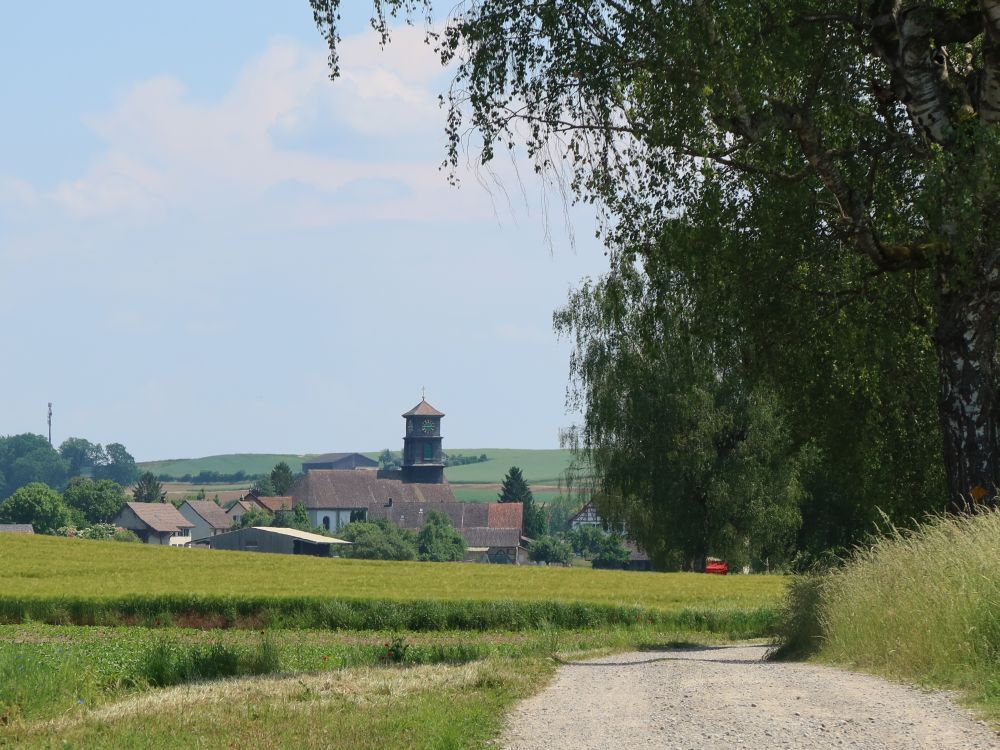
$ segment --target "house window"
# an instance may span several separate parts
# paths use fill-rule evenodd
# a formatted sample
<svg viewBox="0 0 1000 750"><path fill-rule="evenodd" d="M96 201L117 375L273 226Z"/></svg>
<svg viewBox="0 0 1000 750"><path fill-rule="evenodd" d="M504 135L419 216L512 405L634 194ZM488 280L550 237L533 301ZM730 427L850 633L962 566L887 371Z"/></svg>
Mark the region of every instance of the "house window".
<svg viewBox="0 0 1000 750"><path fill-rule="evenodd" d="M324 516L323 519L323 526L325 530L329 531L330 529L330 520L329 516Z"/></svg>
<svg viewBox="0 0 1000 750"><path fill-rule="evenodd" d="M429 461L433 459L434 450L433 445L429 443L425 443L423 449L423 458L425 461Z"/></svg>

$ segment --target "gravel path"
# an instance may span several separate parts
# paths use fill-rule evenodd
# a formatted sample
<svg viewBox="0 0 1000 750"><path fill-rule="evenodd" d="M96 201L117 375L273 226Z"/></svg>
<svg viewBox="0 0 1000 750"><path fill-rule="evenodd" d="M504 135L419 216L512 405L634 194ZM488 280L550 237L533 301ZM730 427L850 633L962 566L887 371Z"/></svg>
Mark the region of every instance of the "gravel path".
<svg viewBox="0 0 1000 750"><path fill-rule="evenodd" d="M889 683L879 678L810 664L763 662L764 646L740 646L622 654L563 666L548 689L520 704L511 715L508 729L498 744L507 750L570 750L653 748L660 750L728 750L732 748L811 750L848 747L857 750L994 750L1000 748L1000 736L953 704L944 693L930 693Z"/></svg>

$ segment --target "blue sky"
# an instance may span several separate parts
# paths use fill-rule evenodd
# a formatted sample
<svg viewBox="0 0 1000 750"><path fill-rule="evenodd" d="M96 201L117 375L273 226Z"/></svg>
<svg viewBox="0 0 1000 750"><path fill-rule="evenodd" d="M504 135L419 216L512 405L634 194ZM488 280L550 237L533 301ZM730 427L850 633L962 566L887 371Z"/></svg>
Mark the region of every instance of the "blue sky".
<svg viewBox="0 0 1000 750"><path fill-rule="evenodd" d="M306 1L6 4L0 10L0 96L5 114L0 125L0 434L45 431L45 402L54 401L53 442L72 436L125 444L139 460L236 452L313 452L399 448L403 413L417 402L424 386L429 401L445 412L445 447L558 447L558 430L575 420L564 406L569 348L551 331L551 314L583 276L599 274L605 267L592 216L582 209L563 210L555 192L538 181L525 161L503 158L490 172L465 164L460 189L450 187L439 167L444 154L443 115L436 102L448 79L416 28L400 28L385 52L367 23L367 3L346 2L341 81L328 82L325 49Z"/></svg>

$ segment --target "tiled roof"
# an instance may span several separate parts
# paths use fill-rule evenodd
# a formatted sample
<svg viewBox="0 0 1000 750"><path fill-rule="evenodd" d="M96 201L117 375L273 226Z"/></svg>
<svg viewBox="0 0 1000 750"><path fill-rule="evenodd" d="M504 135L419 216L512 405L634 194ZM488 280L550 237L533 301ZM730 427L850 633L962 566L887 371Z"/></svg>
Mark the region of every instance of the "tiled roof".
<svg viewBox="0 0 1000 750"><path fill-rule="evenodd" d="M183 517L177 509L170 503L157 503L129 502L125 505L144 523L156 532L170 532L193 528L193 524Z"/></svg>
<svg viewBox="0 0 1000 750"><path fill-rule="evenodd" d="M291 491L294 502L304 504L307 509L336 508L365 508L384 505L391 498L394 503L403 502L429 503L455 501L454 495L449 484L405 483L400 480L398 472L386 472L369 469L350 470L312 470L296 482Z"/></svg>
<svg viewBox="0 0 1000 750"><path fill-rule="evenodd" d="M410 410L402 414L403 417L417 416L440 417L445 416L444 413L439 411L432 406L423 398L421 402Z"/></svg>
<svg viewBox="0 0 1000 750"><path fill-rule="evenodd" d="M249 500L244 499L238 500L231 505L227 510L227 514L232 513L234 509L239 509L245 512L259 507L251 495Z"/></svg>
<svg viewBox="0 0 1000 750"><path fill-rule="evenodd" d="M255 500L270 512L274 513L280 510L287 510L292 509L293 501L291 496L258 496Z"/></svg>
<svg viewBox="0 0 1000 750"><path fill-rule="evenodd" d="M363 466L374 467L378 465L377 461L357 452L334 452L311 457L303 461L304 467L320 464L338 463L347 459L353 459L353 463Z"/></svg>
<svg viewBox="0 0 1000 750"><path fill-rule="evenodd" d="M9 533L32 534L34 533L32 524L0 524L0 533Z"/></svg>
<svg viewBox="0 0 1000 750"><path fill-rule="evenodd" d="M523 525L523 503L512 502L510 503L495 503L487 504L488 512L488 521L487 526L493 528L512 528L521 529Z"/></svg>
<svg viewBox="0 0 1000 750"><path fill-rule="evenodd" d="M376 503L368 506L368 519L387 518L399 527L416 530L423 526L430 511L437 511L446 515L456 529L461 530L468 527L484 527L488 525L488 512L485 503L465 503L456 501L446 502L408 502L398 503L394 501L392 507L386 507L382 504Z"/></svg>
<svg viewBox="0 0 1000 750"><path fill-rule="evenodd" d="M212 501L200 500L188 501L185 503L191 507L193 511L207 522L212 529L229 529L232 525L232 520L226 513L224 509Z"/></svg>
<svg viewBox="0 0 1000 750"><path fill-rule="evenodd" d="M466 542L467 547L516 547L521 545L520 528L498 528L468 527L461 530L462 535Z"/></svg>

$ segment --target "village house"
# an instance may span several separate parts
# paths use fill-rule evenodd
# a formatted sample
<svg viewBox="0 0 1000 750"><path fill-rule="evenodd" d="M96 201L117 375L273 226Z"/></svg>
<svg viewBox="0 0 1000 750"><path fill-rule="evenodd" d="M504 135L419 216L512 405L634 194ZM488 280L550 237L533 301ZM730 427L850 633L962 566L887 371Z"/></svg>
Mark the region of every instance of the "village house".
<svg viewBox="0 0 1000 750"><path fill-rule="evenodd" d="M155 545L174 546L182 546L191 542L191 530L195 525L186 519L171 503L159 503L127 502L114 520L116 526L133 531L143 543Z"/></svg>
<svg viewBox="0 0 1000 750"><path fill-rule="evenodd" d="M191 536L192 541L196 541L214 536L218 534L229 530L232 526L233 522L224 509L214 502L205 500L187 501L177 509L186 520L192 523Z"/></svg>
<svg viewBox="0 0 1000 750"><path fill-rule="evenodd" d="M570 530L575 530L585 527L593 527L605 530L605 526L592 501L588 501L580 510L569 519ZM635 541L626 538L622 544L629 553L628 570L652 570L652 564L648 555Z"/></svg>
<svg viewBox="0 0 1000 750"><path fill-rule="evenodd" d="M313 525L335 532L352 521L384 518L402 528L417 530L423 526L427 514L433 510L446 514L478 560L486 558L495 562L522 562L526 554L518 554L523 523L523 508L521 503L465 503L457 501L444 473L441 420L445 415L422 399L418 405L403 414L405 425L402 469L384 470L361 466L351 469L327 469L311 468L296 482L291 491L294 503L304 506ZM497 546L484 542L498 541ZM330 454L352 456L361 454ZM505 530L503 536L494 532Z"/></svg>

